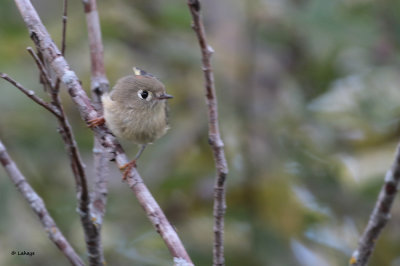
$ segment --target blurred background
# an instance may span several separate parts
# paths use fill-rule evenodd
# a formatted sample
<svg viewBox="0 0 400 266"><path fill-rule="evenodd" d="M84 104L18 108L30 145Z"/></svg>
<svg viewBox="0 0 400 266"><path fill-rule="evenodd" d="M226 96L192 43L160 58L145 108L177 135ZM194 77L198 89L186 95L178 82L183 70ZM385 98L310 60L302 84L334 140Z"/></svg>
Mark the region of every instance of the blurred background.
<svg viewBox="0 0 400 266"><path fill-rule="evenodd" d="M400 31L399 1L347 0L203 0L202 5L208 40L214 49L213 63L219 104L220 124L230 170L227 181L227 203L225 247L227 265L346 265L368 220L387 170L392 162L399 135L400 65L399 49ZM190 26L191 18L185 1L137 0L99 1L98 5L103 35L107 73L112 86L118 78L131 73L132 66L138 66L156 75L166 84L167 91L176 97L170 102L171 128L167 135L148 148L141 159L138 167L146 183L176 229L196 265L212 265L213 218L212 213L215 168L210 148L207 142L207 117L198 44ZM7 83L0 80L0 137L30 183L43 198L48 209L63 233L81 255L87 256L78 214L73 178L61 139L56 130L56 121L51 115ZM110 166L108 206L103 227L103 244L108 265L171 265L171 258L161 239L153 229L130 189L121 182L121 174L112 162ZM4 170L0 170L0 265L70 265L48 238L37 218L6 175ZM13 1L3 1L0 5L0 69L47 100L38 81L38 70L25 48L33 45ZM85 15L80 1L69 1L66 58L88 92L90 87L90 66ZM369 265L400 265L400 205L396 200L392 212L392 218L378 241ZM91 182L93 177L92 160L92 134L81 120L68 95L62 90L62 98L74 130ZM34 0L34 4L56 43L60 45L62 1ZM36 252L34 256L10 256L12 250ZM132 158L138 149L134 144L122 142Z"/></svg>

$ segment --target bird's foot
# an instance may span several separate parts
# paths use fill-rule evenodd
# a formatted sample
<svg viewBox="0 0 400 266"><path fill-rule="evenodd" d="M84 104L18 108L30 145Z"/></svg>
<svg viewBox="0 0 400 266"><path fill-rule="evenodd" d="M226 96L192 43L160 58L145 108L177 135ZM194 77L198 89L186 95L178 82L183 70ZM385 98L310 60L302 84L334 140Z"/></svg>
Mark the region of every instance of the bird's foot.
<svg viewBox="0 0 400 266"><path fill-rule="evenodd" d="M124 181L126 180L128 175L132 168L136 168L137 164L136 166L136 159L133 160L118 168L122 171L124 171L123 175L123 179Z"/></svg>
<svg viewBox="0 0 400 266"><path fill-rule="evenodd" d="M91 128L92 128L103 125L105 123L105 119L102 115L101 117L99 117L92 119L88 121L88 127Z"/></svg>

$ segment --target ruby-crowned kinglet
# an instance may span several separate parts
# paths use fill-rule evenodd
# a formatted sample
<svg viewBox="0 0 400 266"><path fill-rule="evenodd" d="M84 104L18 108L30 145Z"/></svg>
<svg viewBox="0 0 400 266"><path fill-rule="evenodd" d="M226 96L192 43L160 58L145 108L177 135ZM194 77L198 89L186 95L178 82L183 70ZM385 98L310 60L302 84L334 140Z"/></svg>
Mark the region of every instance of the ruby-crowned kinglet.
<svg viewBox="0 0 400 266"><path fill-rule="evenodd" d="M165 86L156 78L152 75L144 71L133 67L134 75L126 76L118 80L112 91L103 95L102 100L104 111L104 117L91 120L89 126L93 127L100 125L105 122L108 128L118 137L140 145L140 149L134 160L120 168L125 169L124 180L131 167L136 167L136 162L147 145L153 142L165 134L168 130L167 109L167 104L166 100L174 97L166 93Z"/></svg>

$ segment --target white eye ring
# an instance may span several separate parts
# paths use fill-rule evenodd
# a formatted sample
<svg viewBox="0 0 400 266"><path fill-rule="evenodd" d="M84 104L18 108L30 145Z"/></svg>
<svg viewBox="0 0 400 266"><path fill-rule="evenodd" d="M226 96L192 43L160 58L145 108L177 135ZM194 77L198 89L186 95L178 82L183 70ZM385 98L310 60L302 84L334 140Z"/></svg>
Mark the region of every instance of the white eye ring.
<svg viewBox="0 0 400 266"><path fill-rule="evenodd" d="M152 93L150 91L146 90L145 90L140 89L137 93L137 94L139 98L144 100L149 101L152 99Z"/></svg>

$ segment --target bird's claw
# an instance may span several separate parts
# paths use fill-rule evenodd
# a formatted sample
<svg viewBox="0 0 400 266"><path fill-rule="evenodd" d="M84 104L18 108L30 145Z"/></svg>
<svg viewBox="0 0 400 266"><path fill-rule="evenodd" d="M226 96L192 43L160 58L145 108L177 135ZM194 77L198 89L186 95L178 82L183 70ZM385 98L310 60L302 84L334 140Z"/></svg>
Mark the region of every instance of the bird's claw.
<svg viewBox="0 0 400 266"><path fill-rule="evenodd" d="M133 160L120 167L118 168L122 171L124 171L123 176L123 180L125 181L127 179L128 175L132 168L136 168L137 164L136 166L136 160Z"/></svg>
<svg viewBox="0 0 400 266"><path fill-rule="evenodd" d="M105 120L103 116L102 116L100 117L99 117L92 119L88 121L88 127L91 128L92 128L103 125L105 122Z"/></svg>

